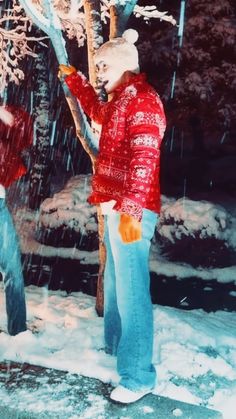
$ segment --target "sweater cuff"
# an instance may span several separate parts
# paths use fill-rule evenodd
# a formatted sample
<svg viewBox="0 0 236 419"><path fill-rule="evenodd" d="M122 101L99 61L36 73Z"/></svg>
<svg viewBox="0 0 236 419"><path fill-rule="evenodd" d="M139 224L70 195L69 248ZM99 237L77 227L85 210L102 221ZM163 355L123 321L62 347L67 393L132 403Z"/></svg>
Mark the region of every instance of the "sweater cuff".
<svg viewBox="0 0 236 419"><path fill-rule="evenodd" d="M129 215L133 217L139 221L141 221L143 213L143 209L142 209L141 205L134 201L128 198L121 199L123 200L117 202L113 208L115 210L121 213L124 213Z"/></svg>

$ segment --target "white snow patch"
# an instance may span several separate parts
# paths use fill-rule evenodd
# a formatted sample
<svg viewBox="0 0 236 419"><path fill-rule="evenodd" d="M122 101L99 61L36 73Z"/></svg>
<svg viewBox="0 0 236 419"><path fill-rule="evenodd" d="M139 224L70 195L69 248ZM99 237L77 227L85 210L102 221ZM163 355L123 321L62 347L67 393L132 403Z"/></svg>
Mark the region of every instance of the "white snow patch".
<svg viewBox="0 0 236 419"><path fill-rule="evenodd" d="M226 419L233 419L229 415L236 403L236 322L235 313L220 311L209 313L199 310L186 311L168 307L154 306L154 352L153 361L158 373L158 383L153 393L193 404L201 405L221 411ZM103 319L97 316L95 309L95 298L81 293L73 293L69 295L62 291L50 291L30 285L26 290L28 321L28 330L12 338L5 333L0 333L0 361L7 360L30 363L48 368L53 368L99 379L104 382L118 385L119 377L116 371L116 359L103 351L104 344L103 337ZM38 391L23 395L18 399L23 401L27 396L27 403L38 411L42 411L46 402L46 396L40 397ZM4 289L1 281L0 286L0 329L6 330L6 318ZM102 414L104 399L92 394L98 415ZM52 411L63 409L63 401L52 401L49 407ZM7 397L4 391L0 388L0 397ZM90 407L87 412L87 418L94 407Z"/></svg>

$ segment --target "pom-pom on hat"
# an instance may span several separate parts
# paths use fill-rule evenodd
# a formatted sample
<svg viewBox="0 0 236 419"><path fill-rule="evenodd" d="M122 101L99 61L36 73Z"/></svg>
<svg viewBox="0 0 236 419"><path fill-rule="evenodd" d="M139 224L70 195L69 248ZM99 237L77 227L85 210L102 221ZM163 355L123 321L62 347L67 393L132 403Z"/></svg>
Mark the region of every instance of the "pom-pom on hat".
<svg viewBox="0 0 236 419"><path fill-rule="evenodd" d="M118 37L110 40L102 45L97 51L94 58L95 60L95 64L100 63L98 62L103 61L107 64L120 67L125 71L130 71L134 73L139 73L139 64L138 51L134 44L138 38L138 32L133 29L127 29L122 35L122 37Z"/></svg>

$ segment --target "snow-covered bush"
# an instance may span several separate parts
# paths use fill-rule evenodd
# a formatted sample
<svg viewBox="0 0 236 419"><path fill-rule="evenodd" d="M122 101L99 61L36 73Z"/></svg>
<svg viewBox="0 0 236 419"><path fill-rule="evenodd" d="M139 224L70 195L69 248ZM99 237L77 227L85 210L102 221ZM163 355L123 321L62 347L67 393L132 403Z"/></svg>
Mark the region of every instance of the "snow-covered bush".
<svg viewBox="0 0 236 419"><path fill-rule="evenodd" d="M194 201L184 197L177 200L173 198L162 197L162 207L159 232L160 235L165 237L173 242L180 239L184 236L190 236L194 237L198 236L202 239L209 237L214 237L225 241L228 237L228 231L227 227L230 222L230 216L223 207L206 201Z"/></svg>
<svg viewBox="0 0 236 419"><path fill-rule="evenodd" d="M97 231L96 207L88 204L86 200L90 190L90 183L91 177L88 175L79 175L70 179L65 186L63 190L57 193L52 198L48 198L40 205L39 219L37 229L37 239L44 244L66 247L70 247L87 248L87 250L94 250L98 248Z"/></svg>
<svg viewBox="0 0 236 419"><path fill-rule="evenodd" d="M234 245L230 231L233 220L230 214L222 207L206 201L194 201L184 197L180 199L162 197L162 208L160 222L156 234L156 238L161 248L162 254L167 256L171 260L176 260L192 264L194 266L202 265L205 266L227 266L230 262L232 256L234 252Z"/></svg>
<svg viewBox="0 0 236 419"><path fill-rule="evenodd" d="M236 239L234 228L235 219L222 206L206 201L194 201L185 197L178 199L162 196L162 206L160 220L156 229L154 246L158 246L161 255L169 260L191 264L192 266L223 267L231 265L235 259ZM37 240L44 244L59 247L74 247L90 251L98 249L98 242L96 208L86 202L91 188L91 175L79 175L70 179L62 190L51 198L47 199L41 204L37 229Z"/></svg>

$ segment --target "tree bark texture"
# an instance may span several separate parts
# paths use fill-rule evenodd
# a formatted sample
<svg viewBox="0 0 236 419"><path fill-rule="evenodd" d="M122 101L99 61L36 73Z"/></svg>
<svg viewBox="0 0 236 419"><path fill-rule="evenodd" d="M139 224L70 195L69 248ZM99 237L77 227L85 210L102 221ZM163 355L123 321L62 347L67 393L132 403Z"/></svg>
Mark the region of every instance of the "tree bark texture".
<svg viewBox="0 0 236 419"><path fill-rule="evenodd" d="M84 7L86 27L88 59L89 77L90 82L95 88L96 84L96 72L93 57L97 49L102 45L103 41L102 30L101 15L100 4L100 0L84 0L83 8Z"/></svg>
<svg viewBox="0 0 236 419"><path fill-rule="evenodd" d="M111 6L110 9L110 33L109 37L110 39L121 36L122 34L125 30L130 16L133 12L134 8L137 3L137 0L127 0L125 5L116 4Z"/></svg>
<svg viewBox="0 0 236 419"><path fill-rule="evenodd" d="M50 189L50 177L51 173L50 166L50 159L49 155L50 151L50 137L49 114L50 100L49 81L47 65L48 55L48 50L41 48L36 57L34 63L34 80L33 103L34 125L34 133L36 140L36 142L32 150L31 159L32 157L32 167L30 171L29 196L29 207L32 209L38 209L42 201L49 195Z"/></svg>
<svg viewBox="0 0 236 419"><path fill-rule="evenodd" d="M94 55L96 51L103 43L101 18L100 0L85 0L84 3L85 18L86 24L87 46L88 59L89 73L89 79L94 88L96 88L96 71L93 59ZM103 290L103 283L104 273L106 258L106 252L104 244L104 220L101 211L100 206L97 206L98 231L99 241L99 270L97 282L96 309L99 316L103 316L104 301ZM102 97L102 91L97 93ZM95 128L96 131L96 125Z"/></svg>

